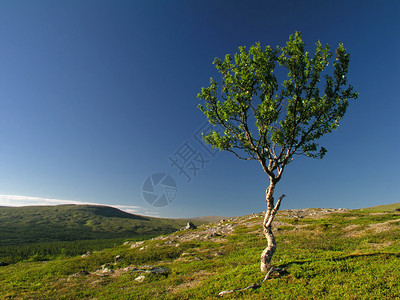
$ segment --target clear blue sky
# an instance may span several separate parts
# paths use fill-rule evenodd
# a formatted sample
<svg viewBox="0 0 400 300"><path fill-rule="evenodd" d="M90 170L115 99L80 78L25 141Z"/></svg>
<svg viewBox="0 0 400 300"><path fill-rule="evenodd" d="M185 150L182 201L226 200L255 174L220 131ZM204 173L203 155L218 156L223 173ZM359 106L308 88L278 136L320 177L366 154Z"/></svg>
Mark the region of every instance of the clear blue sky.
<svg viewBox="0 0 400 300"><path fill-rule="evenodd" d="M399 149L400 145L399 57L400 1L209 1L80 1L0 1L0 205L67 203L50 199L95 203L118 206L133 212L168 217L185 217L205 215L241 215L264 210L267 179L258 163L241 161L228 152L210 156L192 136L206 120L197 107L196 95L216 72L212 64L213 58L236 52L238 46L249 46L259 41L263 46L283 45L294 31L300 31L310 51L318 39L335 47L341 40L351 55L349 80L359 93L359 99L352 103L338 131L323 138L321 142L328 150L326 157L320 160L299 157L287 168L276 194L286 193L282 208L329 207L357 208L400 201ZM176 180L177 196L170 205L159 208L150 205L142 198L142 186L149 175L160 172L166 173ZM186 141L208 161L189 182L170 161Z"/></svg>

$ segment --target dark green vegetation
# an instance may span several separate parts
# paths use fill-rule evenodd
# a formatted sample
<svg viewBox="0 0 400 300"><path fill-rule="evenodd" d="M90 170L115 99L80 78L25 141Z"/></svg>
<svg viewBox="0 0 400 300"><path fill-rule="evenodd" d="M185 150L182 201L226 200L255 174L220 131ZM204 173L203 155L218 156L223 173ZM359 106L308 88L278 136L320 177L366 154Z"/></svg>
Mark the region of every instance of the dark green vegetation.
<svg viewBox="0 0 400 300"><path fill-rule="evenodd" d="M176 220L146 217L127 213L115 208L105 206L85 205L61 205L57 206L0 207L0 245L11 245L25 243L60 241L69 241L91 239L113 239L133 236L138 235L145 235L169 233L177 230L185 224L185 220Z"/></svg>
<svg viewBox="0 0 400 300"><path fill-rule="evenodd" d="M99 250L119 244L125 239L134 240L153 237L157 235L174 232L184 226L187 220L182 219L178 220L147 217L126 213L113 207L89 205L61 205L57 206L0 207L0 262L11 263L27 259L38 260L48 260L60 256L67 256L80 254L88 251Z"/></svg>
<svg viewBox="0 0 400 300"><path fill-rule="evenodd" d="M31 261L44 261L53 260L57 258L64 258L70 256L74 256L85 253L89 251L100 250L107 248L111 248L121 244L128 239L124 238L120 238L116 239L107 239L85 240L50 242L35 243L18 245L0 246L0 263L7 264L17 263L17 262L26 260ZM139 240L145 238L146 236L137 236L129 239L130 240ZM151 236L147 236L149 239Z"/></svg>
<svg viewBox="0 0 400 300"><path fill-rule="evenodd" d="M127 244L95 252L86 258L78 257L61 258L47 262L21 262L0 268L0 296L5 299L25 298L60 299L218 299L218 293L224 290L244 287L262 280L263 275L259 270L259 254L266 244L260 226L263 218L262 214L249 216L240 217L202 226L195 230L186 230L138 243ZM275 224L275 235L278 240L278 248L272 262L275 266L285 268L286 272L280 277L274 276L258 289L222 296L228 299L400 299L400 212L395 211L381 212L369 212L358 210L329 212L319 209L300 210L278 212ZM142 270L161 266L169 270L168 274L153 274ZM143 275L143 282L134 280Z"/></svg>

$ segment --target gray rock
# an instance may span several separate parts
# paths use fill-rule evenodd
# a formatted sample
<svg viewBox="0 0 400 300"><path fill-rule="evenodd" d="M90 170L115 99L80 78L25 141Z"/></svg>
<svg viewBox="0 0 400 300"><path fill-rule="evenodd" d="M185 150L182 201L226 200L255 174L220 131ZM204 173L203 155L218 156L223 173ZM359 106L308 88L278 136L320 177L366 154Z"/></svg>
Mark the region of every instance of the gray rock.
<svg viewBox="0 0 400 300"><path fill-rule="evenodd" d="M160 274L165 275L169 273L169 271L167 268L163 267L158 267L146 266L142 266L142 268L140 269L136 268L131 271L131 273L140 272L151 273L156 274Z"/></svg>
<svg viewBox="0 0 400 300"><path fill-rule="evenodd" d="M106 267L107 268L102 269L102 271L101 271L103 274L108 273L113 273L114 271L113 270Z"/></svg>
<svg viewBox="0 0 400 300"><path fill-rule="evenodd" d="M92 253L89 251L87 252L80 257L85 258L91 255Z"/></svg>
<svg viewBox="0 0 400 300"><path fill-rule="evenodd" d="M188 222L185 228L187 230L191 229L195 229L198 227L196 226L191 222Z"/></svg>
<svg viewBox="0 0 400 300"><path fill-rule="evenodd" d="M223 235L217 232L213 232L211 233L207 235L206 234L206 238L211 238L220 237Z"/></svg>
<svg viewBox="0 0 400 300"><path fill-rule="evenodd" d="M199 257L195 257L190 261L202 261L203 259Z"/></svg>
<svg viewBox="0 0 400 300"><path fill-rule="evenodd" d="M144 241L141 241L137 242L133 244L132 244L130 248L132 249L142 245L143 243L144 245Z"/></svg>
<svg viewBox="0 0 400 300"><path fill-rule="evenodd" d="M143 282L145 280L145 276L143 275L137 277L133 280L140 282Z"/></svg>
<svg viewBox="0 0 400 300"><path fill-rule="evenodd" d="M156 267L150 270L149 271L154 274L168 274L169 272L169 270L167 268L163 267Z"/></svg>
<svg viewBox="0 0 400 300"><path fill-rule="evenodd" d="M70 276L72 277L85 276L91 274L85 270L81 270L83 271L80 271Z"/></svg>

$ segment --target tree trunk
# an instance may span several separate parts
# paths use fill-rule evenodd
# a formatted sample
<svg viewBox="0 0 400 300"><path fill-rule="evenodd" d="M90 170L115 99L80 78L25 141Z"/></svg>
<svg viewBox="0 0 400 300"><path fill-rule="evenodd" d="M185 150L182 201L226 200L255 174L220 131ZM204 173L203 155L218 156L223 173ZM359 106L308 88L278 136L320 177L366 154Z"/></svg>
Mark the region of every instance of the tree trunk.
<svg viewBox="0 0 400 300"><path fill-rule="evenodd" d="M264 234L266 237L268 244L267 248L265 248L261 255L261 271L264 272L268 271L271 267L271 264L270 264L272 257L275 252L276 248L276 242L274 236L270 227L268 228L264 228Z"/></svg>
<svg viewBox="0 0 400 300"><path fill-rule="evenodd" d="M267 188L266 193L267 211L266 211L263 223L263 231L268 243L267 247L264 250L261 255L261 271L266 272L272 267L270 263L273 255L276 249L276 243L272 229L272 222L279 208L281 201L285 195L282 195L278 200L275 205L274 200L273 194L275 189L276 182L273 180L270 181L270 186Z"/></svg>

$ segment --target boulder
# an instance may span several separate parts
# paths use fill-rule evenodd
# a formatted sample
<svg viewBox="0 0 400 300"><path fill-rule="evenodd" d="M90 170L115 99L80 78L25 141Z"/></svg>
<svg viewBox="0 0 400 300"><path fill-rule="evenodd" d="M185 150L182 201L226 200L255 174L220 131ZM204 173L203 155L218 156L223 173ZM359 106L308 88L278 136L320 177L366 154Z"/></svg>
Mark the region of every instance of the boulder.
<svg viewBox="0 0 400 300"><path fill-rule="evenodd" d="M191 222L188 222L185 228L186 230L195 229L198 227L196 226Z"/></svg>

